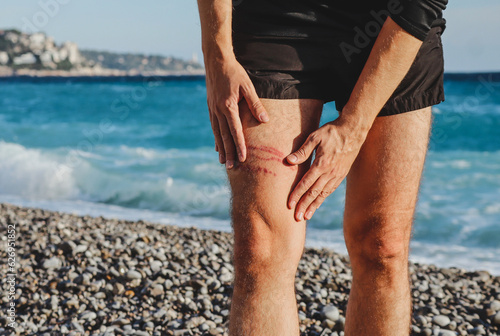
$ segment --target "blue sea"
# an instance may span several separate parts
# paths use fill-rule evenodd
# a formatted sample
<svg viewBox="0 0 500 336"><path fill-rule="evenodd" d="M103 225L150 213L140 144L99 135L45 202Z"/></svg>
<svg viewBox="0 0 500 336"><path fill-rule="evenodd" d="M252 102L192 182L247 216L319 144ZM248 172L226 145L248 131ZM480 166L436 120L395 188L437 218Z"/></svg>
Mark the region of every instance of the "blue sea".
<svg viewBox="0 0 500 336"><path fill-rule="evenodd" d="M218 162L207 111L204 79L200 77L172 79L154 82L144 80L124 81L69 79L57 80L5 79L0 82L0 202L85 214L132 219L142 219L162 223L230 231L229 204L230 195L224 169ZM471 270L484 269L500 276L500 76L493 74L447 75L445 83L446 101L434 108L434 126L417 209L410 255L411 260L445 266L456 266ZM318 211L308 225L307 246L329 247L346 254L342 233L342 219L345 187L344 182ZM333 104L326 104L322 123L338 117Z"/></svg>

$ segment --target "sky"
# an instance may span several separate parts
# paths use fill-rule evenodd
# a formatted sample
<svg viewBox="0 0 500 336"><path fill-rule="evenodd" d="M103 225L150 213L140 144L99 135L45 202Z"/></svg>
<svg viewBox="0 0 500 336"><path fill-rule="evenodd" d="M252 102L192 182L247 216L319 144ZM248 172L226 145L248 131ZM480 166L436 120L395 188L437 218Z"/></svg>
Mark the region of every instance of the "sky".
<svg viewBox="0 0 500 336"><path fill-rule="evenodd" d="M53 37L59 43L66 41L76 42L81 49L87 49L164 55L190 59L196 54L197 60L202 60L200 29L196 0L144 0L140 1L124 0L2 0L2 9L0 13L0 28L15 28L27 31L42 31ZM447 20L447 28L443 36L445 59L445 71L450 72L500 71L500 21L497 17L500 13L500 0L450 0L444 15Z"/></svg>

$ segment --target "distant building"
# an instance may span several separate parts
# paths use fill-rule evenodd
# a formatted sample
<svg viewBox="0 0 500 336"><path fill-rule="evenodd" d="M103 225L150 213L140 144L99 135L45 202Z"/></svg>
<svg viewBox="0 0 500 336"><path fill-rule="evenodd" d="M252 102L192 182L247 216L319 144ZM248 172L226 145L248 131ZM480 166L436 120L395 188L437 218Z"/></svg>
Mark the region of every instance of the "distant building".
<svg viewBox="0 0 500 336"><path fill-rule="evenodd" d="M13 63L16 65L24 65L35 64L37 60L36 59L35 55L32 53L25 53L13 59Z"/></svg>
<svg viewBox="0 0 500 336"><path fill-rule="evenodd" d="M0 65L7 65L9 61L9 57L7 52L0 52Z"/></svg>

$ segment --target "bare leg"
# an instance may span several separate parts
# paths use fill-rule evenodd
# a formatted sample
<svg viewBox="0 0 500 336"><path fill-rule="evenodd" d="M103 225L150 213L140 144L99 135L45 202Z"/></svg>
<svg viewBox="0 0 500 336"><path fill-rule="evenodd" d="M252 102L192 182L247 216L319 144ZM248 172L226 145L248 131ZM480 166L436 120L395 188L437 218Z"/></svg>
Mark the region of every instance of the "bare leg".
<svg viewBox="0 0 500 336"><path fill-rule="evenodd" d="M426 154L431 120L431 108L426 108L421 110L385 117L377 118L347 178L347 188L344 221L344 233L353 271L353 282L348 303L345 332L346 336L409 335L411 316L411 296L408 269L408 257L413 218L423 166Z"/></svg>
<svg viewBox="0 0 500 336"><path fill-rule="evenodd" d="M234 254L235 280L231 308L229 333L233 336L288 336L299 335L298 317L294 286L295 274L304 249L306 223L294 221L293 210L287 209L287 199L293 185L298 182L309 167L310 161L297 168L293 168L284 162L285 156L298 149L309 134L318 128L323 102L318 100L274 100L262 99L263 104L270 115L270 122L259 125L253 118L246 104L240 104L240 114L247 143L248 155L247 161L228 171L228 175L232 191L232 214L234 234Z"/></svg>

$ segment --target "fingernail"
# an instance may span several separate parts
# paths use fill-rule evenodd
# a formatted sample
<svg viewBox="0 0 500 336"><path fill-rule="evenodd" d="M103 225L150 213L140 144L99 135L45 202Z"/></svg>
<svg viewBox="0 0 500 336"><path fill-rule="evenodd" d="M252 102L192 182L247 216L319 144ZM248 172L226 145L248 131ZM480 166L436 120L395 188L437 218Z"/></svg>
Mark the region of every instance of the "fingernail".
<svg viewBox="0 0 500 336"><path fill-rule="evenodd" d="M296 155L292 154L289 156L288 155L288 160L291 162L296 162L298 159Z"/></svg>
<svg viewBox="0 0 500 336"><path fill-rule="evenodd" d="M309 212L306 212L305 218L308 220L312 217L313 214L312 211L307 211Z"/></svg>
<svg viewBox="0 0 500 336"><path fill-rule="evenodd" d="M290 204L290 208L293 209L297 203L296 201L292 201Z"/></svg>
<svg viewBox="0 0 500 336"><path fill-rule="evenodd" d="M242 162L244 161L244 157L242 153L241 153L237 156L239 157L239 161Z"/></svg>
<svg viewBox="0 0 500 336"><path fill-rule="evenodd" d="M262 113L259 115L259 119L263 122L268 122L269 120L268 116L266 115L268 114Z"/></svg>
<svg viewBox="0 0 500 336"><path fill-rule="evenodd" d="M227 160L226 163L226 167L227 169L231 169L233 166L233 161L231 160Z"/></svg>
<svg viewBox="0 0 500 336"><path fill-rule="evenodd" d="M298 216L298 220L303 220L303 212L299 212L297 218Z"/></svg>
<svg viewBox="0 0 500 336"><path fill-rule="evenodd" d="M219 162L222 164L224 162L224 158L222 154L220 152L219 155Z"/></svg>

